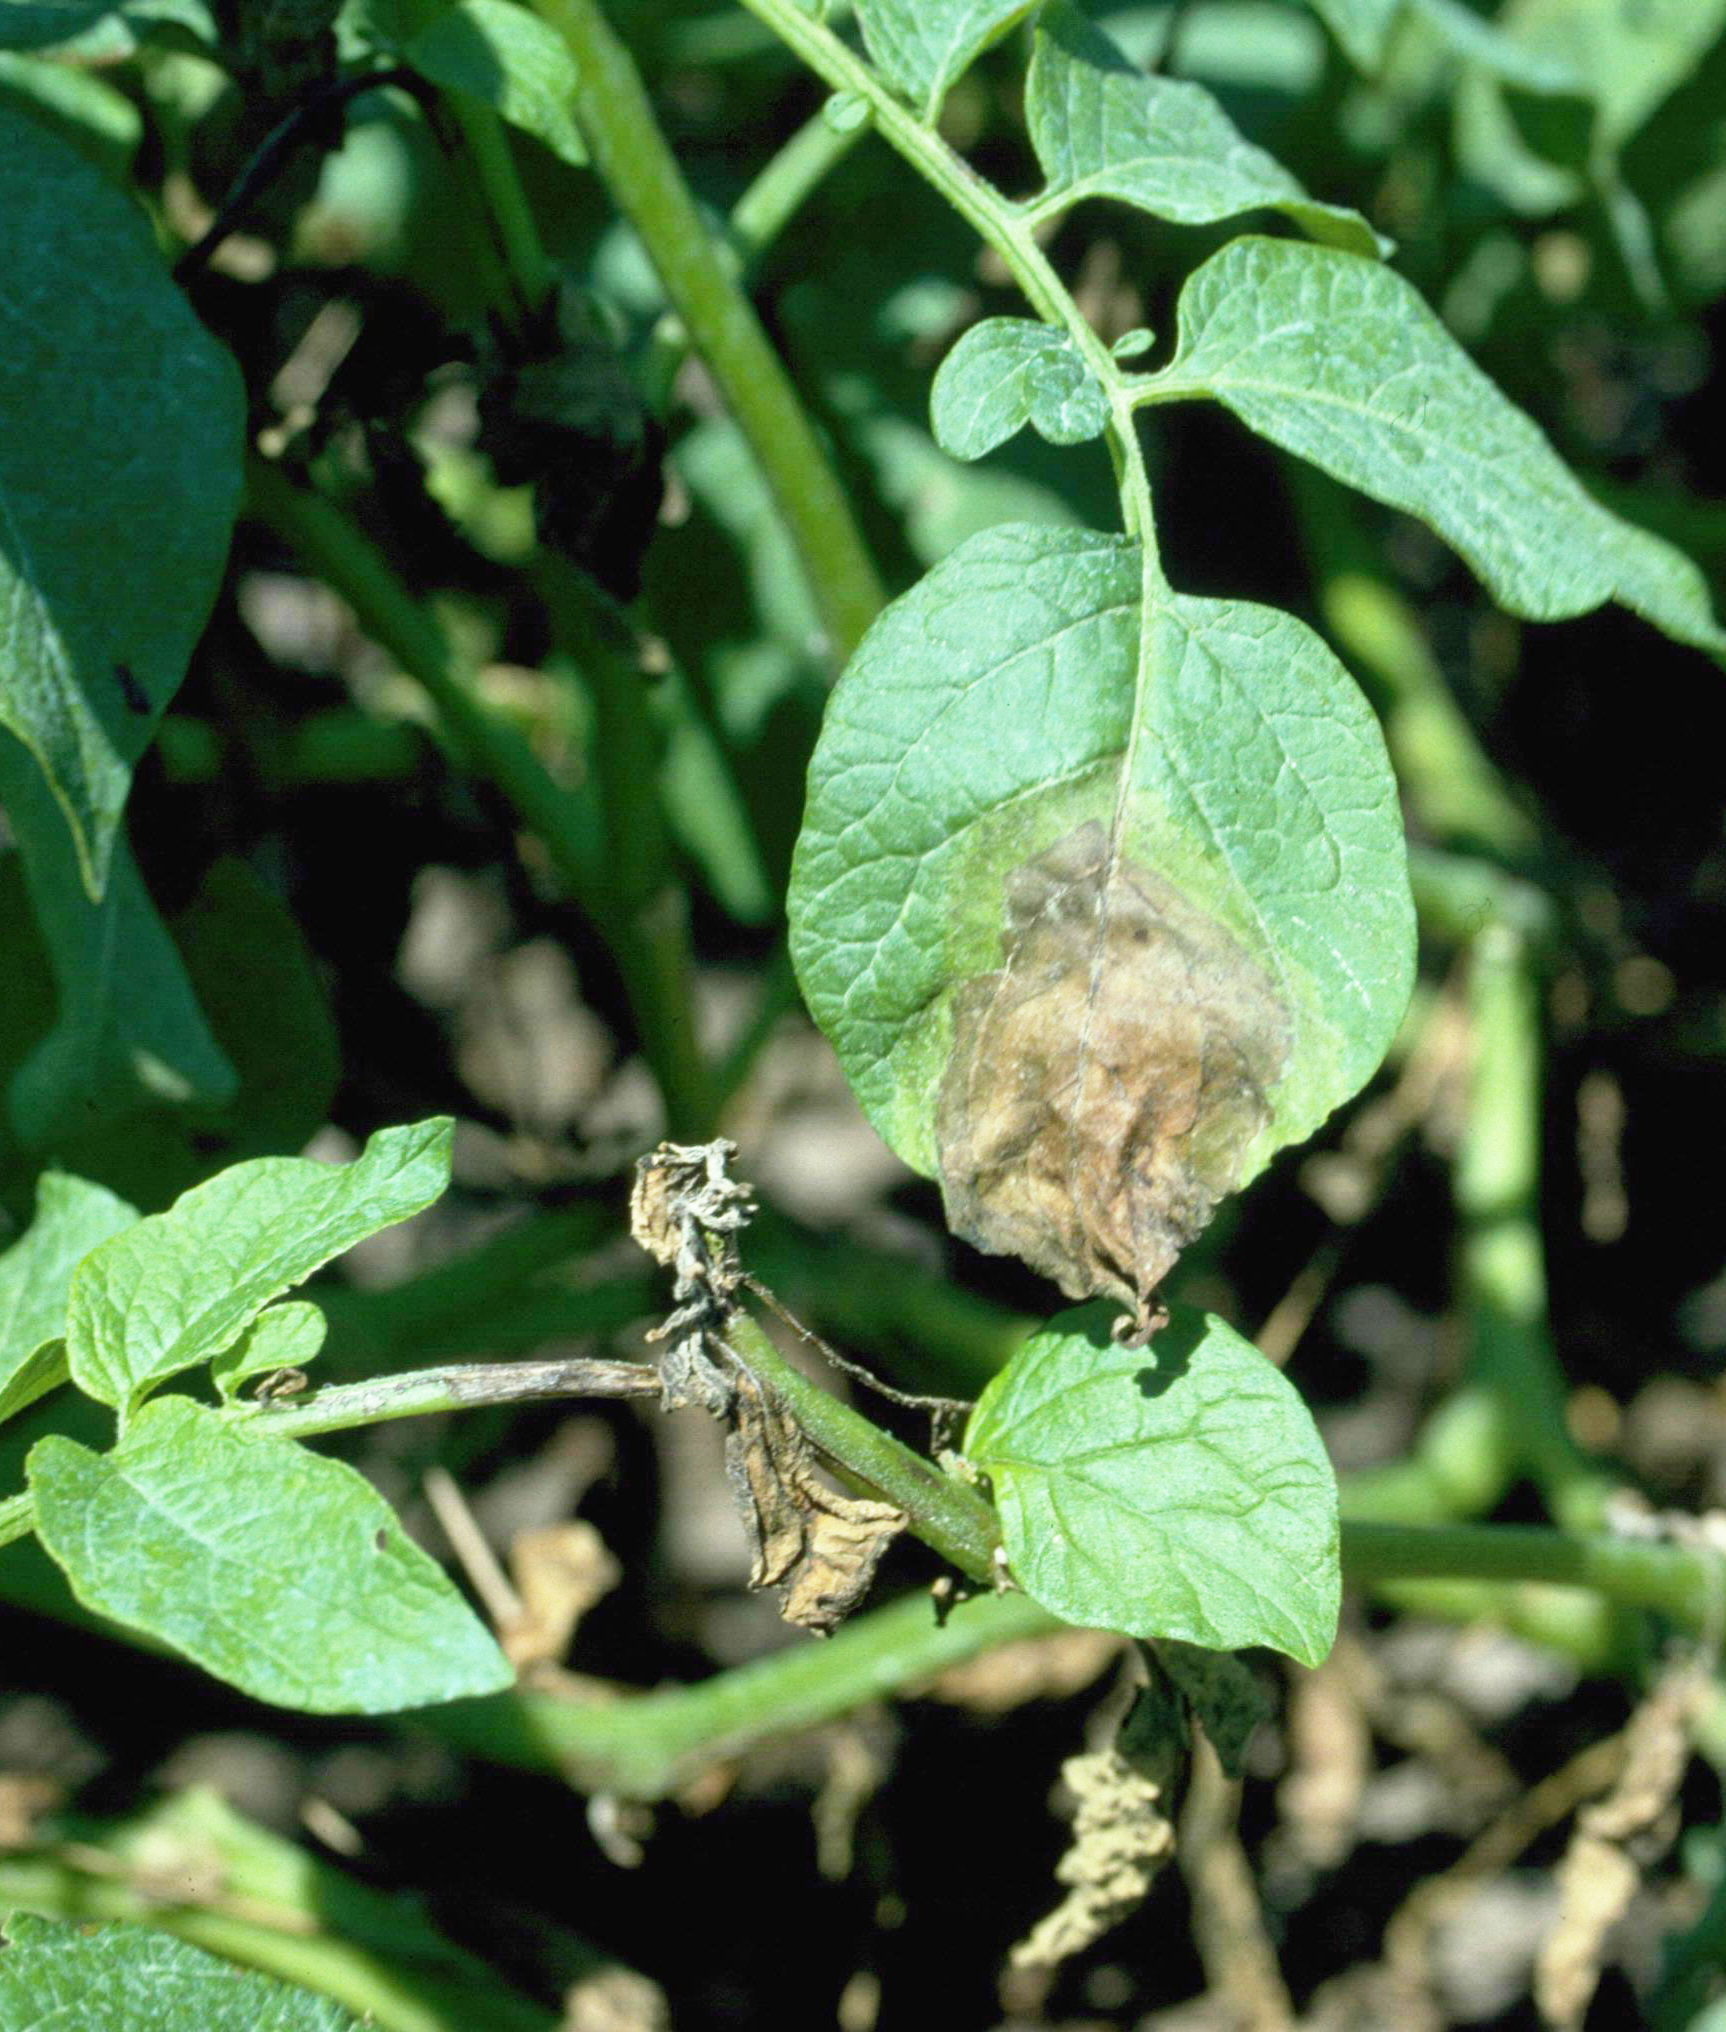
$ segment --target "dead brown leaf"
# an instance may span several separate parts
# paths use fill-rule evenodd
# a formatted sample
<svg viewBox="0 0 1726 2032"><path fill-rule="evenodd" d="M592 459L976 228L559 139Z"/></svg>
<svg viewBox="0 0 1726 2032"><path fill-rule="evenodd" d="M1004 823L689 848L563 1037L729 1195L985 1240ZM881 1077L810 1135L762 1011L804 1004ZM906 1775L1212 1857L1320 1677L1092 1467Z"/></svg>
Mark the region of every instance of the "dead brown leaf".
<svg viewBox="0 0 1726 2032"><path fill-rule="evenodd" d="M752 1544L751 1588L779 1588L784 1620L826 1635L862 1602L889 1542L905 1525L905 1514L889 1504L848 1496L829 1487L818 1475L812 1448L788 1410L748 1371L739 1367L734 1377L734 1421L726 1445L726 1467Z"/></svg>
<svg viewBox="0 0 1726 2032"><path fill-rule="evenodd" d="M509 1547L511 1572L521 1610L499 1633L505 1656L518 1671L561 1660L583 1615L616 1586L622 1570L593 1525L577 1520L521 1531Z"/></svg>
<svg viewBox="0 0 1726 2032"><path fill-rule="evenodd" d="M963 984L953 1000L953 1046L936 1106L939 1162L949 1224L981 1249L1017 1255L1075 1298L1107 1295L1132 1308L1138 1335L1155 1325L1155 1290L1237 1180L1248 1147L1269 1121L1268 1093L1288 1057L1290 1022L1271 979L1228 932L1149 870L1122 859L1102 825L1090 822L1010 874L1005 882L1001 968Z"/></svg>
<svg viewBox="0 0 1726 2032"><path fill-rule="evenodd" d="M1623 1734L1624 1764L1606 1797L1582 1809L1557 1877L1563 1901L1558 1923L1541 1948L1536 1966L1535 1997L1545 2022L1560 2032L1573 2032L1582 2025L1602 1972L1608 1935L1630 1906L1649 1856L1630 1852L1636 1848L1664 1851L1677 1831L1672 1806L1690 1757L1689 1719L1707 1680L1691 1664L1669 1673L1636 1711Z"/></svg>

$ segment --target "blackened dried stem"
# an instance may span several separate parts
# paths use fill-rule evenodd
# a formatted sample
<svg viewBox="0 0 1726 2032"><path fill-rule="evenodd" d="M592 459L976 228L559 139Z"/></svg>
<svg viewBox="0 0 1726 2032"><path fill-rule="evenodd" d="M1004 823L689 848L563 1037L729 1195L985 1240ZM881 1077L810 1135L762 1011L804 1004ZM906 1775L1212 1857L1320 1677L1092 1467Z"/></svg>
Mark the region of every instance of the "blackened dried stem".
<svg viewBox="0 0 1726 2032"><path fill-rule="evenodd" d="M181 256L173 271L175 280L184 285L203 269L218 246L232 233L301 146L316 140L339 140L346 106L355 98L391 85L423 100L429 98L431 89L417 74L403 65L325 82L289 109L249 158L203 236Z"/></svg>
<svg viewBox="0 0 1726 2032"><path fill-rule="evenodd" d="M257 1434L296 1439L418 1415L570 1397L656 1397L661 1393L658 1371L651 1366L617 1361L574 1358L550 1361L442 1366L329 1387L297 1399L235 1404L222 1413L227 1420Z"/></svg>

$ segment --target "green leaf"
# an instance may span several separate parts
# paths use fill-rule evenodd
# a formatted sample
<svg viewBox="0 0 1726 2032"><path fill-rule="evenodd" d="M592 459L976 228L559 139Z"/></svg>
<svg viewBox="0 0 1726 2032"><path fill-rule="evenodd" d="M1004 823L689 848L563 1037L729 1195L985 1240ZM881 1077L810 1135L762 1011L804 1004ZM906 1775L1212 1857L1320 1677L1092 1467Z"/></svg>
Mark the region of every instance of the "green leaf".
<svg viewBox="0 0 1726 2032"><path fill-rule="evenodd" d="M435 1562L408 1538L394 1512L355 1469L290 1442L244 1433L208 1408L171 1394L144 1406L111 1452L97 1453L57 1434L38 1441L26 1461L38 1536L86 1608L161 1640L226 1682L263 1701L319 1713L382 1713L497 1691L513 1682L497 1646Z"/></svg>
<svg viewBox="0 0 1726 2032"><path fill-rule="evenodd" d="M1222 1195L1247 1181L1281 1145L1302 1138L1374 1071L1399 1022L1412 980L1413 926L1398 802L1376 719L1329 649L1292 616L1242 603L1189 599L1143 581L1137 545L1092 531L1004 527L969 540L883 613L835 689L815 754L790 895L792 951L807 1000L871 1120L902 1159L942 1183L950 1225L983 1248L1018 1254L1078 1297L1103 1292L1139 1309Z"/></svg>
<svg viewBox="0 0 1726 2032"><path fill-rule="evenodd" d="M119 0L0 0L0 48L26 50L46 47L72 40L114 10Z"/></svg>
<svg viewBox="0 0 1726 2032"><path fill-rule="evenodd" d="M138 1221L137 1210L105 1188L55 1171L43 1173L37 1183L34 1218L26 1232L0 1255L0 1419L11 1415L64 1379L64 1349L46 1363L33 1360L45 1345L63 1334L70 1281L79 1263L92 1249Z"/></svg>
<svg viewBox="0 0 1726 2032"><path fill-rule="evenodd" d="M887 81L932 120L949 88L980 54L1032 11L1038 0L857 0L856 10L869 56Z"/></svg>
<svg viewBox="0 0 1726 2032"><path fill-rule="evenodd" d="M1281 211L1313 237L1369 255L1387 249L1367 222L1354 211L1318 203L1272 157L1240 136L1214 97L1195 84L1146 75L1133 67L1111 41L1068 4L1059 0L1039 20L1027 87L1027 114L1033 143L1048 187L1027 209L1038 220L1088 197L1113 198L1179 223L1206 224L1265 208Z"/></svg>
<svg viewBox="0 0 1726 2032"><path fill-rule="evenodd" d="M1167 371L1147 384L1152 399L1205 395L1221 402L1254 431L1368 494L1423 519L1459 551L1503 606L1529 619L1551 620L1579 615L1615 598L1678 640L1720 654L1726 647L1698 568L1663 540L1616 518L1585 493L1535 423L1497 391L1407 281L1373 262L1293 243L1245 237L1226 246L1191 277L1180 294L1178 349Z"/></svg>
<svg viewBox="0 0 1726 2032"><path fill-rule="evenodd" d="M1027 1343L985 1390L966 1430L965 1457L990 1477L1013 1577L1034 1599L1068 1622L1149 1638L1174 1638L1220 1651L1265 1644L1310 1666L1321 1662L1334 1640L1340 1597L1338 1498L1334 1474L1309 1412L1290 1382L1224 1322L1183 1309L1142 1349L1114 1341L1106 1308L1096 1305L1060 1315Z"/></svg>
<svg viewBox="0 0 1726 2032"><path fill-rule="evenodd" d="M8 1945L0 1953L0 2025L8 2032L178 2032L359 2032L359 2022L338 2004L263 1974L245 1971L170 1935L138 1924L110 1924L92 1930L13 1911L2 1921Z"/></svg>
<svg viewBox="0 0 1726 2032"><path fill-rule="evenodd" d="M219 36L205 0L0 0L0 49L41 50L75 44L78 58L116 61L132 53L142 40L161 40L178 47L214 46Z"/></svg>
<svg viewBox="0 0 1726 2032"><path fill-rule="evenodd" d="M321 1308L313 1302L288 1300L268 1308L255 1319L238 1341L211 1362L212 1378L224 1403L233 1401L247 1379L281 1370L301 1370L320 1352L327 1334L327 1320Z"/></svg>
<svg viewBox="0 0 1726 2032"><path fill-rule="evenodd" d="M399 34L380 33L377 40L423 77L443 89L464 93L492 108L506 122L533 136L569 164L585 165L588 155L571 111L577 80L574 60L566 43L548 23L515 0L455 0L455 4L415 28L416 14L406 9L377 10L372 21L400 20Z"/></svg>
<svg viewBox="0 0 1726 2032"><path fill-rule="evenodd" d="M982 457L1028 424L1051 443L1074 444L1102 435L1110 414L1106 393L1068 333L1028 319L987 318L964 333L942 362L931 390L931 423L937 444L951 455L970 461Z"/></svg>
<svg viewBox="0 0 1726 2032"><path fill-rule="evenodd" d="M264 1306L351 1245L429 1206L448 1184L452 1123L441 1116L407 1128L379 1130L352 1164L333 1165L295 1158L263 1158L236 1165L181 1196L168 1211L137 1223L87 1257L73 1278L67 1316L67 1342L73 1377L83 1391L128 1413L155 1384L232 1346Z"/></svg>
<svg viewBox="0 0 1726 2032"><path fill-rule="evenodd" d="M105 174L116 179L125 179L143 137L143 120L137 105L104 76L64 61L44 61L0 48L0 95L13 95L24 102L32 117L65 139ZM0 10L0 28L6 21Z"/></svg>
<svg viewBox="0 0 1726 2032"><path fill-rule="evenodd" d="M1391 29L1404 4L1404 0L1310 0L1313 7L1333 33L1352 63L1364 72L1375 72L1382 62Z"/></svg>
<svg viewBox="0 0 1726 2032"><path fill-rule="evenodd" d="M219 1106L231 1098L236 1084L233 1068L212 1037L180 958L151 901L123 835L112 843L109 876L100 902L90 901L72 840L40 771L11 736L0 733L0 798L19 845L34 918L52 969L56 1013L46 1035L38 1037L8 1083L5 1106L12 1130L26 1147L62 1149L119 1116L147 1107Z"/></svg>
<svg viewBox="0 0 1726 2032"><path fill-rule="evenodd" d="M0 719L37 758L71 827L84 886L96 898L104 886L131 769L182 677L217 590L240 497L244 400L234 361L209 337L167 275L145 215L74 148L16 108L0 102L0 263L13 313L0 357L0 611Z"/></svg>

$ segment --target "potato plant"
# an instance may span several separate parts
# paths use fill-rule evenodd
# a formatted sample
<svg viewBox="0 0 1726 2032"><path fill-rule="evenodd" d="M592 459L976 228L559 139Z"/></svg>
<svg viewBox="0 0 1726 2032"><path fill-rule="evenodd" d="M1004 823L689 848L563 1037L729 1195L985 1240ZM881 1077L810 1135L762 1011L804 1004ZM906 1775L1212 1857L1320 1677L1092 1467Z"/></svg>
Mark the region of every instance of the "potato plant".
<svg viewBox="0 0 1726 2032"><path fill-rule="evenodd" d="M1012 2023L1164 2022L1173 1938L1221 2024L1380 2023L1464 2022L1400 1919L1349 1964L1317 1948L1275 1874L1229 1918L1205 1859L1244 1860L1240 1799L1298 1761L1302 1717L1403 1617L1498 1627L1620 1709L1575 1780L1560 1909L1493 2024L1610 2022L1703 2027L1721 2006L1717 1544L1704 1482L1657 1507L1613 1450L1635 1382L1572 1354L1548 1288L1556 1119L1542 1037L1572 1053L1580 1232L1611 1247L1627 1230L1620 1057L1709 1077L1726 989L1705 950L1683 989L1662 950L1703 949L1720 880L1716 741L1723 469L1679 406L1704 402L1725 274L1722 7L1599 0L1213 0L1138 8L1051 0L750 0L717 8L510 0L0 0L0 900L9 970L0 1028L0 1591L17 1682L100 1730L112 1676L284 1745L438 1743L455 1827L465 1772L526 1772L546 1821L585 1794L596 1869L656 1865L646 1803L726 1818L713 1778L947 1674L1080 1656L1119 1676L1092 1729L1059 1710L1070 1840L1054 1894L1028 1861L974 1972ZM54 1762L8 1777L0 1714L0 2025L447 2029L732 2022L780 2007L552 1891L510 1923L449 1915L407 1864L369 1884L354 1821L309 1792L310 1846L210 1790L88 1799ZM1668 821L1622 793L1617 835L1547 756L1643 670L1674 810L1703 812L1693 879L1612 859L1622 834ZM673 1426L690 1433L755 1589L796 1632L689 1668ZM1346 1288L1407 1291L1451 1322L1387 1442L1337 1465ZM484 1521L572 1416L615 1464L587 1478L613 1524ZM928 2001L875 1965L905 1905L886 1870L838 2022L916 2024ZM1690 1387L1718 1373L1718 1236L1646 1302L1691 1322ZM814 1212L783 1102L790 1064L826 1085L838 1219ZM588 1649L588 1609L622 1584L635 1668Z"/></svg>

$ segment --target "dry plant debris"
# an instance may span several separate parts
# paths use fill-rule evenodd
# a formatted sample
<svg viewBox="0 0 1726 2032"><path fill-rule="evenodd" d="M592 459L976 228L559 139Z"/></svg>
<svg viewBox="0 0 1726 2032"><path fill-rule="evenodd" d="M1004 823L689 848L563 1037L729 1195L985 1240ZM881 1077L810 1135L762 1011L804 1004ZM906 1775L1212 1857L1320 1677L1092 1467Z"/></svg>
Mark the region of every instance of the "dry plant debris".
<svg viewBox="0 0 1726 2032"><path fill-rule="evenodd" d="M750 1587L778 1589L785 1620L821 1635L831 1632L862 1602L886 1547L907 1521L897 1507L837 1491L820 1476L812 1447L786 1404L741 1363L723 1338L743 1276L732 1238L754 1212L750 1188L728 1175L736 1146L720 1138L704 1147L664 1144L639 1162L631 1206L632 1233L646 1252L674 1270L676 1309L649 1338L669 1344L659 1362L664 1409L697 1404L727 1424L726 1471L752 1551Z"/></svg>

